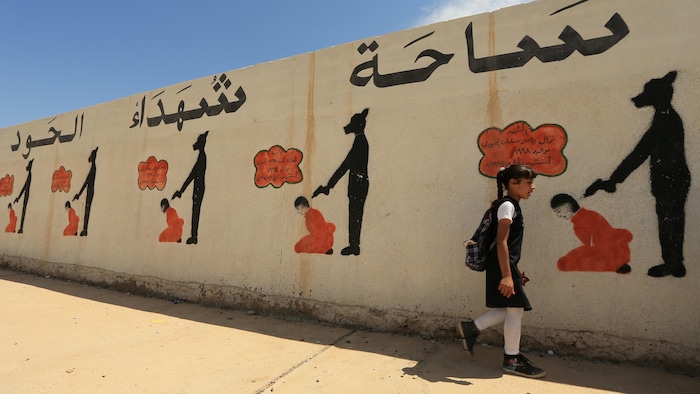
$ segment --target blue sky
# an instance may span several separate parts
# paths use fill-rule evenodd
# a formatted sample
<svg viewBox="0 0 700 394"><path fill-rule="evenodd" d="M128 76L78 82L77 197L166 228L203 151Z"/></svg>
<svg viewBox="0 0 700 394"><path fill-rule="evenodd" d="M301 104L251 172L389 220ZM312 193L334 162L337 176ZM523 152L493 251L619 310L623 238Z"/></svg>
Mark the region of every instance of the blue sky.
<svg viewBox="0 0 700 394"><path fill-rule="evenodd" d="M342 1L320 0L276 0L203 2L191 0L123 0L115 1L85 0L6 1L0 9L0 128L71 111L177 83L371 37L432 23L485 12L534 0L364 0Z"/></svg>

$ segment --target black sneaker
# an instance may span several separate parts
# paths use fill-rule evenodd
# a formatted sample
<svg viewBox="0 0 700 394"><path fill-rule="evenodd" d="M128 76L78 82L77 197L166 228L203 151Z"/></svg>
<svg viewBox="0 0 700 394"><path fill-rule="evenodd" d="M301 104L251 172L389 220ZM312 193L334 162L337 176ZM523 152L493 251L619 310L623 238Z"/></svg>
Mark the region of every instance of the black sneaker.
<svg viewBox="0 0 700 394"><path fill-rule="evenodd" d="M512 356L504 355L503 368L504 371L515 375L532 378L540 378L545 376L546 374L544 370L535 366L523 355L519 354L520 355Z"/></svg>
<svg viewBox="0 0 700 394"><path fill-rule="evenodd" d="M469 351L472 356L474 353L473 349L477 338L480 333L474 322L470 320L460 320L457 324L457 330L462 341L462 345L465 350Z"/></svg>

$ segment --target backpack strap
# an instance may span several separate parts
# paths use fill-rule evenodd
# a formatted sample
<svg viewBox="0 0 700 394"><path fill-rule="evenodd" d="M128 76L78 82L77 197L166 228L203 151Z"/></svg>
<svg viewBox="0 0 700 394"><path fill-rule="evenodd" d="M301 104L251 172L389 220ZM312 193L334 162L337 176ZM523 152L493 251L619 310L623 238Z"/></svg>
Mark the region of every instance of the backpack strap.
<svg viewBox="0 0 700 394"><path fill-rule="evenodd" d="M500 207L504 202L509 201L514 205L515 209L515 214L513 218L514 220L517 215L521 215L522 214L519 203L514 199L512 197L506 196L499 200L495 201L492 207L493 214L492 219L495 222L497 222L497 212Z"/></svg>

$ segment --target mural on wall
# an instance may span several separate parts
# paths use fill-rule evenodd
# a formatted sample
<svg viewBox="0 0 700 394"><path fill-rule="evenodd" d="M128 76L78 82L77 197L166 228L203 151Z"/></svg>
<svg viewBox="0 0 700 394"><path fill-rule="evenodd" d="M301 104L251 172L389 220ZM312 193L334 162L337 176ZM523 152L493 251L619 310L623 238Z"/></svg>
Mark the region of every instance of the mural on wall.
<svg viewBox="0 0 700 394"><path fill-rule="evenodd" d="M286 150L278 145L274 145L268 150L263 150L257 153L254 158L254 164L256 169L254 181L257 188L263 188L271 185L275 188L279 188L285 183L295 184L301 182L303 178L302 172L299 166L303 158L301 151L293 148Z"/></svg>
<svg viewBox="0 0 700 394"><path fill-rule="evenodd" d="M206 115L210 117L218 116L222 113L232 113L237 111L246 101L246 94L242 87L238 87L234 94L238 100L230 103L225 91L233 85L231 81L224 73L217 77L215 76L210 84L215 93L221 91L217 100L219 105L210 105L204 97L198 102L199 108L185 110L185 104L184 100L180 100L176 111L166 114L164 105L162 99L158 100L157 105L160 111L160 115L147 118L147 127L155 127L161 124L169 124L176 123L178 131L182 131L185 121L198 119ZM128 128L141 127L145 118L146 96L143 96L138 109L132 116L132 125ZM176 95L192 87L194 85L190 85L178 91ZM150 99L156 99L166 91L161 91Z"/></svg>
<svg viewBox="0 0 700 394"><path fill-rule="evenodd" d="M585 196L591 196L601 189L609 193L615 193L618 184L624 182L627 177L648 159L650 168L651 192L656 200L659 239L661 248L663 263L652 267L648 271L648 275L654 277L662 277L670 275L677 277L685 277L686 271L683 261L684 232L685 228L685 205L691 181L691 175L685 159L684 127L681 118L672 106L673 86L677 73L673 71L661 78L652 79L644 85L642 93L631 99L637 108L648 106L654 107L654 116L649 127L632 151L613 172L608 180L597 179L586 189Z"/></svg>
<svg viewBox="0 0 700 394"><path fill-rule="evenodd" d="M366 86L371 79L375 86L381 88L404 84L422 82L428 79L437 68L448 63L455 54L445 54L433 49L426 49L419 53L414 61L416 63L423 58L430 58L434 61L427 66L415 69L400 71L392 73L381 74L378 69L378 54L375 54L371 60L361 63L353 69L350 79L351 83L356 86ZM357 51L362 55L368 51L373 53L380 47L376 41L372 41L369 46L363 43L358 47ZM412 41L404 46L404 49L434 34L434 31ZM362 73L366 70L372 70L368 73Z"/></svg>
<svg viewBox="0 0 700 394"><path fill-rule="evenodd" d="M9 176L11 175L7 174L2 178L0 178L0 197L11 196L12 192L13 192L14 176ZM17 217L11 203L9 203L8 206L9 220L8 224L5 229L5 232L14 233L16 228Z"/></svg>
<svg viewBox="0 0 700 394"><path fill-rule="evenodd" d="M334 234L336 228L333 223L327 222L319 210L310 207L309 200L300 195L295 201L294 205L300 215L304 216L306 227L309 233L297 242L294 249L296 253L306 253L333 254Z"/></svg>
<svg viewBox="0 0 700 394"><path fill-rule="evenodd" d="M159 190L163 190L167 182L168 162L164 160L157 160L154 156L150 156L145 162L140 162L137 169L138 173L138 186L141 191L147 189L152 190L155 188Z"/></svg>
<svg viewBox="0 0 700 394"><path fill-rule="evenodd" d="M72 171L66 170L64 166L60 166L58 170L54 171L52 177L52 181L51 188L52 192L69 192L71 183L72 175Z"/></svg>
<svg viewBox="0 0 700 394"><path fill-rule="evenodd" d="M567 194L557 194L551 200L551 206L558 216L571 221L575 235L584 244L572 250L557 261L557 268L562 271L616 272L622 274L628 274L631 270L629 264L631 255L629 244L634 238L629 230L613 228L603 216L597 212L581 207L573 197Z"/></svg>
<svg viewBox="0 0 700 394"><path fill-rule="evenodd" d="M68 193L70 191L72 176L72 171L66 170L64 166L60 166L58 170L54 171L52 178L51 190L53 193L60 192ZM71 207L70 201L66 201L65 205L65 209L68 215L68 223L63 232L63 236L77 236L79 222L79 218L75 212L75 209Z"/></svg>
<svg viewBox="0 0 700 394"><path fill-rule="evenodd" d="M53 145L58 140L59 143L64 143L71 142L78 133L78 128L80 128L80 132L79 137L82 136L84 117L84 113L80 117L80 127L78 127L78 115L75 119L75 126L72 134L64 134L61 130L57 130L53 126L49 128L48 133L53 135L50 137L34 140L30 134L27 136L25 141L26 153L22 153L22 156L27 160L32 149L37 147ZM17 131L17 136L18 140L17 144L11 145L11 151L18 151L21 145L21 136L20 131ZM51 124L56 118L54 118L47 123Z"/></svg>
<svg viewBox="0 0 700 394"><path fill-rule="evenodd" d="M574 7L579 5L588 1L589 0L580 0L574 3L557 10L551 14L549 15L551 16L559 13Z"/></svg>
<svg viewBox="0 0 700 394"><path fill-rule="evenodd" d="M188 244L198 244L198 234L199 218L205 190L205 180L207 161L204 149L206 144L209 130L198 136L197 140L193 145L193 150L199 151L197 158L188 176L180 189L173 194L172 199L181 198L183 192L188 188L190 184L193 184L192 199L191 235L186 242Z"/></svg>
<svg viewBox="0 0 700 394"><path fill-rule="evenodd" d="M9 205L8 203L9 222L5 229L5 232L10 233L14 233L16 230L17 217L11 203Z"/></svg>
<svg viewBox="0 0 700 394"><path fill-rule="evenodd" d="M184 223L184 219L179 217L175 209L171 207L167 198L161 199L161 210L166 216L167 227L159 234L159 242L175 242L180 243L182 236Z"/></svg>
<svg viewBox="0 0 700 394"><path fill-rule="evenodd" d="M344 160L330 178L326 186L320 185L312 195L312 199L321 194L329 195L330 191L347 171L348 175L348 187L347 192L349 201L348 208L349 222L348 220L349 245L341 250L341 255L360 255L360 242L364 207L369 188L368 170L369 146L365 133L366 119L369 109L365 108L362 112L352 115L350 122L344 127L345 134L355 133L353 145Z"/></svg>
<svg viewBox="0 0 700 394"><path fill-rule="evenodd" d="M139 163L137 168L138 176L138 188L141 190L152 190L156 189L162 191L165 187L167 183L167 176L169 165L166 160L157 160L154 156L150 156L146 160ZM184 219L178 216L177 212L170 204L168 198L163 198L160 203L160 209L165 214L167 227L159 234L158 242L172 242L181 243L184 223ZM186 189L187 186L183 186L182 191ZM200 198L198 204L202 203Z"/></svg>
<svg viewBox="0 0 700 394"><path fill-rule="evenodd" d="M504 129L492 128L486 129L478 135L478 146L482 154L479 166L480 173L486 176L495 178L500 168L515 164L522 164L531 167L539 174L549 176L561 175L567 169L567 160L563 152L567 142L567 135L565 130L560 126L552 124L541 125L533 130L525 121L519 121L511 124Z"/></svg>
<svg viewBox="0 0 700 394"><path fill-rule="evenodd" d="M567 25L558 38L565 43L547 47L542 47L531 37L526 34L517 45L522 51L505 54L496 55L479 58L475 57L472 22L468 26L465 32L470 70L475 73L487 72L511 68L521 67L534 58L544 63L564 60L576 51L585 56L598 55L610 49L629 34L628 26L620 15L615 13L604 26L613 34L606 36L584 40L578 32L571 27Z"/></svg>
<svg viewBox="0 0 700 394"><path fill-rule="evenodd" d="M84 214L83 229L80 233L80 236L87 236L88 232L89 220L92 202L94 194L94 188L96 172L96 159L98 148L97 146L91 153L87 161L91 163L89 172L79 192L74 196L73 201L75 201L79 199L84 191L86 191L85 208Z"/></svg>
<svg viewBox="0 0 700 394"><path fill-rule="evenodd" d="M604 25L612 34L605 36L585 39L572 27L567 25L558 37L564 43L546 47L541 47L532 37L525 35L517 45L522 51L479 58L475 57L473 23L469 23L465 31L468 62L470 71L474 73L489 72L504 69L521 67L536 57L540 62L545 63L565 60L575 52L585 56L599 55L611 49L628 35L630 31L621 14L614 13ZM369 52L374 54L372 58L355 66L351 73L349 80L351 84L360 87L367 86L371 80L375 87L382 88L425 81L440 67L449 63L455 54L446 54L434 49L425 49L418 53L413 63L418 63L423 59L432 59L430 63L422 67L390 73L380 73L379 68L379 55L375 53L379 48L378 41L374 40L368 45L363 42L356 50L361 56ZM557 10L549 16L552 16L584 3L589 0L583 0ZM434 31L417 38L405 45L405 49L433 35Z"/></svg>
<svg viewBox="0 0 700 394"><path fill-rule="evenodd" d="M79 218L75 212L75 211L71 206L70 201L66 201L65 205L65 209L68 215L68 225L64 228L63 235L66 236L77 236L78 234L79 222Z"/></svg>
<svg viewBox="0 0 700 394"><path fill-rule="evenodd" d="M11 175L7 174L2 178L0 178L0 197L10 196L13 192L14 179L14 175Z"/></svg>
<svg viewBox="0 0 700 394"><path fill-rule="evenodd" d="M22 210L20 222L20 228L16 231L18 234L22 234L24 229L23 228L25 218L26 210L29 199L30 188L32 179L32 175L31 172L33 164L34 159L31 159L28 163L26 167L27 175L25 182L20 192L15 199L14 202L16 205L19 201L20 197L23 197Z"/></svg>

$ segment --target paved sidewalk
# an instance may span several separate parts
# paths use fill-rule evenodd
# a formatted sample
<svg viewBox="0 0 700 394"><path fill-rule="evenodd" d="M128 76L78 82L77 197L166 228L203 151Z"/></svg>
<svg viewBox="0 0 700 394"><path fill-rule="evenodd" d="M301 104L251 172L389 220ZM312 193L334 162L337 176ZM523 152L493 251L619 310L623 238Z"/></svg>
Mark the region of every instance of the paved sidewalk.
<svg viewBox="0 0 700 394"><path fill-rule="evenodd" d="M361 393L583 393L600 392L647 393L700 393L700 379L651 368L568 359L550 355L529 354L531 360L547 371L547 378L535 380L505 375L500 370L501 348L477 346L474 358L462 349L459 341L432 341L417 337L365 331L335 326L291 321L239 311L226 310L133 295L85 286L76 283L0 269L0 393Z"/></svg>

